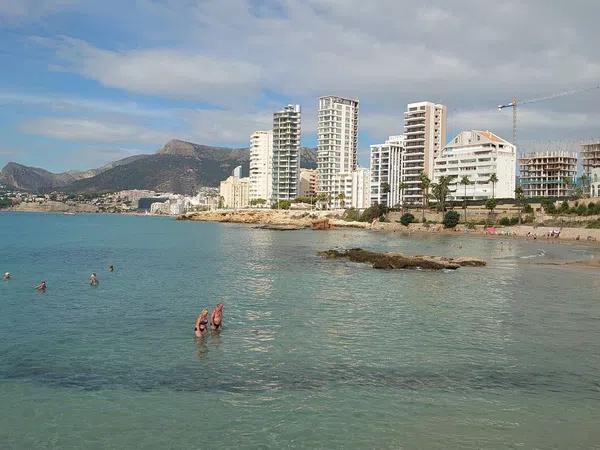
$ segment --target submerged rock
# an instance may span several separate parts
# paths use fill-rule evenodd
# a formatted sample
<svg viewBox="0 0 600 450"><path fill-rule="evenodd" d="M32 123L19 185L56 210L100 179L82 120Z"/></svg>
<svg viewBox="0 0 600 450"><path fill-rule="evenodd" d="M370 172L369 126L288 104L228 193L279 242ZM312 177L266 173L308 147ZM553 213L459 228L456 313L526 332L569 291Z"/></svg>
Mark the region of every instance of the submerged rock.
<svg viewBox="0 0 600 450"><path fill-rule="evenodd" d="M318 255L329 259L346 258L353 262L366 263L377 269L419 269L436 270L449 269L454 270L464 266L485 266L486 262L480 259L468 257L463 257L453 258L437 256L407 256L397 253L384 253L374 252L358 248L340 251L334 249L318 252Z"/></svg>

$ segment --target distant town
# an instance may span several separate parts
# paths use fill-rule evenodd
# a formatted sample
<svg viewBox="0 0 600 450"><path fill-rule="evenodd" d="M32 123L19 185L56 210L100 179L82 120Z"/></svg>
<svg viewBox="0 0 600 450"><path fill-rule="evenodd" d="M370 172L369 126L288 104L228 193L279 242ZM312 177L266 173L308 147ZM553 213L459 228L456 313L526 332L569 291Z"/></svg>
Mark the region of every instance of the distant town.
<svg viewBox="0 0 600 450"><path fill-rule="evenodd" d="M359 100L325 95L318 100L317 148L317 169L300 167L302 111L300 105L288 105L273 114L272 130L256 130L249 138L250 155L249 174L243 174L241 166L235 168L228 178L221 181L219 187L203 187L193 196L144 190L125 190L115 193L93 194L67 194L59 192L40 194L17 191L5 186L0 196L0 206L16 209L90 212L140 213L162 215L180 215L185 213L218 209L271 208L278 209L350 209L363 210L377 204L387 208L423 207L429 203L484 202L489 200L550 199L555 201L600 196L600 141L582 144L579 153L560 150L523 154L518 159L516 146L490 130L464 130L447 142L446 132L448 115L447 106L426 101L408 104L404 113L403 134L390 135L385 142L370 146L370 167L358 167ZM582 172L577 171L581 161Z"/></svg>

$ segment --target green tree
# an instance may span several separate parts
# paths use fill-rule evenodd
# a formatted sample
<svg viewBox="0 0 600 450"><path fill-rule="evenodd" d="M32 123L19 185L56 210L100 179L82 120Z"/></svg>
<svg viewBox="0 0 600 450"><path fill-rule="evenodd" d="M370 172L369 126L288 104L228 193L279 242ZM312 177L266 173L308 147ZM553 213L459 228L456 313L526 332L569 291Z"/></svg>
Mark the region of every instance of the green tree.
<svg viewBox="0 0 600 450"><path fill-rule="evenodd" d="M497 205L497 202L495 198L491 198L487 200L485 205L486 207L490 212L488 216L490 216L494 213L493 212Z"/></svg>
<svg viewBox="0 0 600 450"><path fill-rule="evenodd" d="M404 213L405 209L405 204L403 194L404 190L408 188L408 186L406 183L402 182L401 181L398 185L398 191L400 192L401 204L402 209L402 213Z"/></svg>
<svg viewBox="0 0 600 450"><path fill-rule="evenodd" d="M425 208L428 207L429 199L429 190L431 185L431 181L424 171L420 173L419 178L421 186L422 198L422 222L426 221L425 220Z"/></svg>
<svg viewBox="0 0 600 450"><path fill-rule="evenodd" d="M522 218L523 206L525 202L525 197L523 188L521 186L517 186L515 190L515 198L517 205L519 213L518 219L518 223L521 224L522 222Z"/></svg>
<svg viewBox="0 0 600 450"><path fill-rule="evenodd" d="M339 202L340 209L345 207L345 203L344 202L346 198L345 193L342 192L337 195L337 199Z"/></svg>
<svg viewBox="0 0 600 450"><path fill-rule="evenodd" d="M409 224L414 222L415 218L413 214L409 213L406 213L402 215L400 219L400 223L405 226L408 226Z"/></svg>
<svg viewBox="0 0 600 450"><path fill-rule="evenodd" d="M464 215L464 221L467 222L467 186L471 184L472 184L468 176L464 175L461 179L459 183L464 186Z"/></svg>
<svg viewBox="0 0 600 450"><path fill-rule="evenodd" d="M316 196L317 202L321 204L321 205L325 205L327 201L328 197L328 194L323 192L321 192Z"/></svg>
<svg viewBox="0 0 600 450"><path fill-rule="evenodd" d="M382 193L385 194L386 194L386 206L389 207L389 195L391 188L390 189L390 184L387 182L383 182L381 185Z"/></svg>
<svg viewBox="0 0 600 450"><path fill-rule="evenodd" d="M262 205L266 204L266 200L261 198L257 198L259 199L254 199L250 201L250 205L253 206Z"/></svg>
<svg viewBox="0 0 600 450"><path fill-rule="evenodd" d="M498 179L496 173L493 173L490 177L489 182L492 183L493 190L492 194L492 198L495 198L495 185L498 181Z"/></svg>
<svg viewBox="0 0 600 450"><path fill-rule="evenodd" d="M449 211L444 215L443 222L445 228L454 228L459 223L460 217L459 213L455 211Z"/></svg>
<svg viewBox="0 0 600 450"><path fill-rule="evenodd" d="M438 211L443 212L446 210L446 201L448 196L451 191L450 186L455 176L441 176L437 183L431 183L431 194L436 201L436 206Z"/></svg>

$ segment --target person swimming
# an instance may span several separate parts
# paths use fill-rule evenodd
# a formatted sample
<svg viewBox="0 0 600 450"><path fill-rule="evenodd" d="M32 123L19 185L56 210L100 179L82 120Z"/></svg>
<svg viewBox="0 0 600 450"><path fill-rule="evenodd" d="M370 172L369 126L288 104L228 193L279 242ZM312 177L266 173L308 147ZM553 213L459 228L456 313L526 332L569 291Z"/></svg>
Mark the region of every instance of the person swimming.
<svg viewBox="0 0 600 450"><path fill-rule="evenodd" d="M216 331L220 329L222 325L222 316L223 304L219 303L218 303L212 313L211 318L211 323L212 329Z"/></svg>
<svg viewBox="0 0 600 450"><path fill-rule="evenodd" d="M96 273L92 273L90 277L89 282L91 286L97 286L99 283L99 281L96 275Z"/></svg>
<svg viewBox="0 0 600 450"><path fill-rule="evenodd" d="M45 292L46 288L47 288L46 281L41 281L41 283L36 287L36 291L37 290L41 292Z"/></svg>
<svg viewBox="0 0 600 450"><path fill-rule="evenodd" d="M10 280L12 276L10 272L5 272L3 276L3 280Z"/></svg>
<svg viewBox="0 0 600 450"><path fill-rule="evenodd" d="M208 316L209 312L208 309L204 309L198 316L196 321L194 330L195 334L197 337L201 337L206 330L207 328L208 320Z"/></svg>
<svg viewBox="0 0 600 450"><path fill-rule="evenodd" d="M110 273L111 272L114 272L115 269L113 265L110 265L108 269Z"/></svg>

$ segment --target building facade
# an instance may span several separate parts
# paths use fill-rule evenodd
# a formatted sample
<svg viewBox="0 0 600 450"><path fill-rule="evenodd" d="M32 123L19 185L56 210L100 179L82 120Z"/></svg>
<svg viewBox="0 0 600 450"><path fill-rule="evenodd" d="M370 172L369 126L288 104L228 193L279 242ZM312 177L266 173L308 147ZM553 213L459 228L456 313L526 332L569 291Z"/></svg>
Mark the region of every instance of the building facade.
<svg viewBox="0 0 600 450"><path fill-rule="evenodd" d="M406 193L406 189L400 189L401 185L405 152L405 135L398 135L396 136L390 136L384 144L371 145L370 166L370 203L391 206L399 204L403 204ZM389 188L389 192L385 192L386 183Z"/></svg>
<svg viewBox="0 0 600 450"><path fill-rule="evenodd" d="M249 201L262 199L269 203L272 197L272 186L273 174L272 170L273 150L273 131L255 131L250 138L250 172Z"/></svg>
<svg viewBox="0 0 600 450"><path fill-rule="evenodd" d="M299 189L299 197L316 197L317 193L318 183L318 169L312 169L300 168Z"/></svg>
<svg viewBox="0 0 600 450"><path fill-rule="evenodd" d="M457 188L448 196L452 200L482 200L490 198L515 198L516 176L516 147L493 133L489 131L470 130L461 132L443 148L434 161L434 174L433 181L438 183L441 176L453 176ZM464 176L468 177L471 184L466 186L458 184ZM498 180L496 183L490 183L491 174L495 174Z"/></svg>
<svg viewBox="0 0 600 450"><path fill-rule="evenodd" d="M542 152L525 154L519 159L520 171L520 184L526 197L565 197L573 194L573 187L577 171L577 154L563 151L555 151L553 152Z"/></svg>
<svg viewBox="0 0 600 450"><path fill-rule="evenodd" d="M404 196L405 203L422 203L422 196L420 175L423 171L431 179L433 178L434 160L440 153L446 142L447 107L443 105L429 102L420 102L407 104L407 110L404 115L404 131L405 139L404 162L402 177L407 186Z"/></svg>
<svg viewBox="0 0 600 450"><path fill-rule="evenodd" d="M600 165L591 169L589 174L590 184L590 197L594 198L595 197L600 197Z"/></svg>
<svg viewBox="0 0 600 450"><path fill-rule="evenodd" d="M301 110L299 105L289 105L274 114L273 119L273 140L272 177L273 181L272 194L272 204L282 200L294 200L298 195L301 131Z"/></svg>
<svg viewBox="0 0 600 450"><path fill-rule="evenodd" d="M230 208L234 209L245 208L249 207L249 193L250 177L242 178L231 176L220 183L219 193L222 200L222 206L225 208Z"/></svg>
<svg viewBox="0 0 600 450"><path fill-rule="evenodd" d="M371 204L371 196L370 187L371 185L370 170L365 168L356 168L352 173L352 182L351 202L350 207L360 209L368 208Z"/></svg>
<svg viewBox="0 0 600 450"><path fill-rule="evenodd" d="M600 167L600 141L590 143L586 144L582 144L580 154L582 159L583 169L584 173L589 176L593 168Z"/></svg>
<svg viewBox="0 0 600 450"><path fill-rule="evenodd" d="M336 191L336 186L340 186L343 180L356 169L357 163L358 124L359 102L356 100L333 96L319 97L318 119L317 138L318 138L317 161L319 173L319 183L318 192L327 194L334 198L341 193Z"/></svg>

